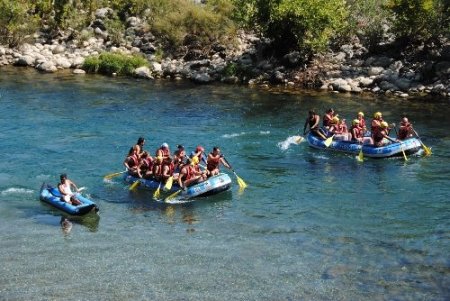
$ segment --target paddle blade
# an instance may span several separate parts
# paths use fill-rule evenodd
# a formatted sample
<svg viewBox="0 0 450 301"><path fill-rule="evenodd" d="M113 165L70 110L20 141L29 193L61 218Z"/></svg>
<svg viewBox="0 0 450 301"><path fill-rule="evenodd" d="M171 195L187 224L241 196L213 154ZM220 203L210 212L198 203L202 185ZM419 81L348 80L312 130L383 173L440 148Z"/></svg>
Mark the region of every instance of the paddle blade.
<svg viewBox="0 0 450 301"><path fill-rule="evenodd" d="M169 177L164 187L164 191L170 191L172 187L173 183L173 176Z"/></svg>
<svg viewBox="0 0 450 301"><path fill-rule="evenodd" d="M173 193L164 199L165 202L169 201L177 196L182 190L183 189L179 189L179 190L174 193Z"/></svg>
<svg viewBox="0 0 450 301"><path fill-rule="evenodd" d="M403 144L401 144L401 150L405 161L409 161L408 160L403 148Z"/></svg>
<svg viewBox="0 0 450 301"><path fill-rule="evenodd" d="M115 177L126 172L127 171L121 171L123 172L118 172L110 174L104 176L104 179L108 180L113 178L114 177Z"/></svg>
<svg viewBox="0 0 450 301"><path fill-rule="evenodd" d="M161 183L160 183L156 191L154 192L153 197L155 199L159 199L160 195L160 191Z"/></svg>
<svg viewBox="0 0 450 301"><path fill-rule="evenodd" d="M302 136L293 136L295 137L295 141L297 144L301 143L304 139Z"/></svg>
<svg viewBox="0 0 450 301"><path fill-rule="evenodd" d="M331 145L334 135L330 137L325 140L324 144L327 148L328 147Z"/></svg>
<svg viewBox="0 0 450 301"><path fill-rule="evenodd" d="M135 181L135 182L130 185L129 189L130 191L135 189L136 187L140 185L140 181L138 180Z"/></svg>
<svg viewBox="0 0 450 301"><path fill-rule="evenodd" d="M247 187L247 185L243 179L241 178L234 172L235 176L236 176L237 182L240 188L242 189Z"/></svg>
<svg viewBox="0 0 450 301"><path fill-rule="evenodd" d="M359 162L363 162L364 160L363 152L362 151L362 147L357 157L357 159Z"/></svg>
<svg viewBox="0 0 450 301"><path fill-rule="evenodd" d="M433 153L432 152L430 148L426 146L422 143L422 148L423 146L425 156L429 156Z"/></svg>

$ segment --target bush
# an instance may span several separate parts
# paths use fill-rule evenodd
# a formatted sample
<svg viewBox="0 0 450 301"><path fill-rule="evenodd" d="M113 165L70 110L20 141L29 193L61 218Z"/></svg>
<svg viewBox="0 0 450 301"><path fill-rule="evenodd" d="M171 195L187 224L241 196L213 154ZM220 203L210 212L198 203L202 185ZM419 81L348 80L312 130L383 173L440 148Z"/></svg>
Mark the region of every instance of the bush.
<svg viewBox="0 0 450 301"><path fill-rule="evenodd" d="M97 56L87 57L83 65L84 70L89 73L100 73L110 75L114 73L118 75L133 75L134 70L139 67L144 66L148 66L147 60L143 57L139 55L126 55L118 53L113 53L105 52Z"/></svg>
<svg viewBox="0 0 450 301"><path fill-rule="evenodd" d="M348 13L344 0L281 0L275 1L257 0L253 0L254 10L254 17L245 17L250 20L256 20L257 25L267 37L271 38L276 46L276 51L278 55L282 55L292 50L299 50L306 55L326 50L331 39L345 28Z"/></svg>
<svg viewBox="0 0 450 301"><path fill-rule="evenodd" d="M23 42L26 37L37 30L39 18L28 13L33 9L33 5L24 0L0 0L0 42L7 44L12 47L16 46Z"/></svg>
<svg viewBox="0 0 450 301"><path fill-rule="evenodd" d="M450 32L450 1L444 0L390 0L386 7L393 13L393 28L394 34L400 38L407 38L413 41L425 41L431 38L436 38L441 35L448 35Z"/></svg>

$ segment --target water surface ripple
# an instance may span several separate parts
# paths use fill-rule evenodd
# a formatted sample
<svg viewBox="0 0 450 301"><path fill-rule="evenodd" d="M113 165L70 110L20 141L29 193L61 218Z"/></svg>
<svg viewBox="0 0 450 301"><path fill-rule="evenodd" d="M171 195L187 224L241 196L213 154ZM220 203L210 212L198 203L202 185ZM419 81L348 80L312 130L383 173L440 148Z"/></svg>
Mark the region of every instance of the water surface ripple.
<svg viewBox="0 0 450 301"><path fill-rule="evenodd" d="M66 73L40 74L28 69L1 68L0 73L0 161L0 300L450 300L450 272L450 167L449 106L446 100L405 100L336 95L287 94L260 92L243 87L223 86L194 86L187 83L145 81L95 76L75 76ZM241 193L235 181L231 191L183 205L162 205L151 201L151 193L140 191L130 193L118 177L107 183L102 182L103 175L122 170L123 156L140 135L147 138L146 148L152 151L164 141L172 145L183 144L190 150L200 143L209 149L218 144L237 172L250 186ZM404 111L408 113L425 144L432 147L434 154L428 158L411 157L408 162L398 159L356 161L353 156L312 150L306 143L282 143L299 134L309 108L314 107L321 111L332 106L350 121L355 113L362 110L368 114L380 110L388 121L397 123ZM38 191L42 182L56 183L61 172L67 172L101 208L100 218L72 218L72 230L64 232L59 225L61 213L38 201Z"/></svg>

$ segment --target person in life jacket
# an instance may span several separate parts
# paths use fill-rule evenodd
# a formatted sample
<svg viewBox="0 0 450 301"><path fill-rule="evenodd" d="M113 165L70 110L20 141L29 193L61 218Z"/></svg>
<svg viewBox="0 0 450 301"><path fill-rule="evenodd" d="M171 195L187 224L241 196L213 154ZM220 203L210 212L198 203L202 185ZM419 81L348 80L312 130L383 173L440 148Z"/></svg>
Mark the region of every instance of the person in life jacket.
<svg viewBox="0 0 450 301"><path fill-rule="evenodd" d="M131 147L129 151L127 156L124 161L123 164L127 170L130 175L141 178L142 174L140 173L139 164L139 159L135 151L134 147Z"/></svg>
<svg viewBox="0 0 450 301"><path fill-rule="evenodd" d="M163 143L156 151L155 154L155 158L153 166L153 175L155 179L155 180L160 181L163 179L161 177L162 173L162 169L164 160L171 157L169 147L167 143Z"/></svg>
<svg viewBox="0 0 450 301"><path fill-rule="evenodd" d="M215 146L212 151L212 152L208 154L207 161L207 166L208 176L211 176L218 175L220 171L220 163L229 169L231 169L231 167L224 159L223 155L222 155L219 147Z"/></svg>
<svg viewBox="0 0 450 301"><path fill-rule="evenodd" d="M195 157L194 156L198 157L199 161L199 162L203 162L203 163L207 164L207 159L205 153L205 149L200 145L198 145L195 150L191 152L190 157L191 158Z"/></svg>
<svg viewBox="0 0 450 301"><path fill-rule="evenodd" d="M76 197L74 193L73 194L72 189L73 187L77 193L79 190L75 183L68 179L66 174L61 174L60 177L60 182L58 185L58 189L61 195L61 200L69 204L77 206L78 205L83 204Z"/></svg>
<svg viewBox="0 0 450 301"><path fill-rule="evenodd" d="M180 188L185 189L190 186L206 180L207 177L206 172L202 172L198 166L199 162L198 157L194 156L191 160L191 163L189 164L184 165L181 169L178 179L178 184Z"/></svg>
<svg viewBox="0 0 450 301"><path fill-rule="evenodd" d="M331 123L333 119L335 116L335 112L333 108L329 108L326 112L323 117L323 124L322 124L327 130L331 125Z"/></svg>
<svg viewBox="0 0 450 301"><path fill-rule="evenodd" d="M143 148L145 143L145 139L143 137L139 137L136 144L133 147L139 159L143 155L144 151Z"/></svg>
<svg viewBox="0 0 450 301"><path fill-rule="evenodd" d="M371 122L371 135L374 140L375 136L380 129L381 131L381 122L383 122L382 113L380 112L375 112L373 118Z"/></svg>
<svg viewBox="0 0 450 301"><path fill-rule="evenodd" d="M400 125L397 137L400 140L404 140L406 139L414 136L414 132L413 130L412 123L410 123L407 117L403 117L400 123Z"/></svg>
<svg viewBox="0 0 450 301"><path fill-rule="evenodd" d="M164 159L163 160L162 166L161 168L160 181L163 181L161 182L166 183L167 179L172 176L173 176L174 168L174 166L172 158L168 157Z"/></svg>
<svg viewBox="0 0 450 301"><path fill-rule="evenodd" d="M153 174L153 165L154 161L152 157L147 153L149 152L144 151L141 157L140 162L139 168L143 178L148 179L152 178Z"/></svg>
<svg viewBox="0 0 450 301"><path fill-rule="evenodd" d="M388 123L384 121L383 120L380 124L380 129L376 131L376 133L373 138L374 144L376 147L380 147L391 143L392 142L396 142L398 141L390 137L389 136L389 132Z"/></svg>
<svg viewBox="0 0 450 301"><path fill-rule="evenodd" d="M350 131L351 137L351 141L364 144L373 144L373 141L371 137L364 137L365 129L360 126L360 121L359 119L355 119L352 121L352 125Z"/></svg>
<svg viewBox="0 0 450 301"><path fill-rule="evenodd" d="M186 156L185 149L182 145L177 145L177 149L174 153L173 160L174 167L174 171L173 173L174 179L177 179L182 167L184 164Z"/></svg>
<svg viewBox="0 0 450 301"><path fill-rule="evenodd" d="M351 135L348 133L348 129L344 119L342 120L339 119L338 116L334 116L332 120L331 121L329 128L329 132L334 134L334 140L340 140L347 141L351 139Z"/></svg>
<svg viewBox="0 0 450 301"><path fill-rule="evenodd" d="M171 153L169 147L170 146L166 143L163 143L156 151L155 157L162 157L164 159L168 157L171 157Z"/></svg>
<svg viewBox="0 0 450 301"><path fill-rule="evenodd" d="M303 134L306 135L307 133L306 129L309 127L309 132L313 133L312 134L321 138L324 140L326 139L326 135L319 127L320 120L320 116L313 110L309 110L304 126Z"/></svg>
<svg viewBox="0 0 450 301"><path fill-rule="evenodd" d="M359 126L363 131L363 136L364 134L367 130L366 123L364 117L364 113L360 111L360 113L359 111L357 115L357 119L359 122Z"/></svg>

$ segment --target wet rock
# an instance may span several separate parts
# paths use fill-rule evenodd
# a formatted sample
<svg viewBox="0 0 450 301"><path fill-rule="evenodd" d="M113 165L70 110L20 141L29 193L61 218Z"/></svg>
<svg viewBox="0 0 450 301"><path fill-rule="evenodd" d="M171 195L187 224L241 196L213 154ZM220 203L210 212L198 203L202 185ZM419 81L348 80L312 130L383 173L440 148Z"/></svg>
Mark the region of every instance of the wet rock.
<svg viewBox="0 0 450 301"><path fill-rule="evenodd" d="M380 67L369 67L368 71L367 72L369 76L373 76L380 75L382 72L383 74L384 68Z"/></svg>
<svg viewBox="0 0 450 301"><path fill-rule="evenodd" d="M283 57L283 64L288 67L294 67L299 65L302 61L302 57L299 51L294 51L287 54Z"/></svg>
<svg viewBox="0 0 450 301"><path fill-rule="evenodd" d="M345 92L351 92L352 90L351 86L349 84L346 80L340 78L334 80L330 83L334 91Z"/></svg>
<svg viewBox="0 0 450 301"><path fill-rule="evenodd" d="M86 74L86 72L82 69L74 69L72 73L75 74Z"/></svg>

